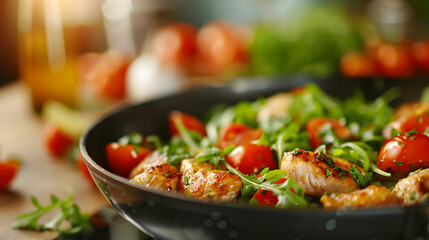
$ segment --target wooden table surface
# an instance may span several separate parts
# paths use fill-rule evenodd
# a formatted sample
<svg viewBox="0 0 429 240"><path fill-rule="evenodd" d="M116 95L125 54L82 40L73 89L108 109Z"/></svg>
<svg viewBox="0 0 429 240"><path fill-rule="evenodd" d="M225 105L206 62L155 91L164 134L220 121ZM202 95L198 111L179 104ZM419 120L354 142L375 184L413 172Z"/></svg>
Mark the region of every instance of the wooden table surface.
<svg viewBox="0 0 429 240"><path fill-rule="evenodd" d="M35 210L30 200L31 196L37 197L42 205L50 204L49 199L51 194L64 198L73 193L76 202L83 212L93 213L108 205L107 201L95 187L91 185L82 177L73 164L65 159L55 159L49 156L43 145L43 121L32 111L28 92L20 82L0 87L0 159L4 159L9 156L16 155L22 160L20 170L9 190L0 192L0 240L50 239L55 237L54 233L47 232L43 233L15 230L11 228L19 213L27 213Z"/></svg>

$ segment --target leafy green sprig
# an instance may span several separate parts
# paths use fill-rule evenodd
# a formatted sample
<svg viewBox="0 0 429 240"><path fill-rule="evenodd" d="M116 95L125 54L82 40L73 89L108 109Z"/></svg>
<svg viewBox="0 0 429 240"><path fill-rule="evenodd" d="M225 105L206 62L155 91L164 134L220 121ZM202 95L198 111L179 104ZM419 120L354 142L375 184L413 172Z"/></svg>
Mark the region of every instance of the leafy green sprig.
<svg viewBox="0 0 429 240"><path fill-rule="evenodd" d="M51 195L51 204L44 206L41 205L38 200L34 197L31 198L32 203L38 209L33 212L26 214L17 215L17 222L12 226L16 229L40 231L51 230L55 230L61 238L62 237L75 236L92 229L88 214L81 214L78 206L74 203L72 195L63 200L59 199L53 195ZM38 221L40 217L54 210L60 210L51 220L44 224L39 224ZM68 222L69 228L62 228L64 222Z"/></svg>

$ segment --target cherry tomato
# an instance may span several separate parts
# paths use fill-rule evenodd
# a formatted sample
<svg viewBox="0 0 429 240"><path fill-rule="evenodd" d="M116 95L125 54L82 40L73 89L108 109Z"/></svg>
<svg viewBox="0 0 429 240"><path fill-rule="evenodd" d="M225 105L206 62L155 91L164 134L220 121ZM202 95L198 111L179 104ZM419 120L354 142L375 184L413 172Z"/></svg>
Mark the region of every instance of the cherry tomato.
<svg viewBox="0 0 429 240"><path fill-rule="evenodd" d="M342 139L350 138L351 137L351 133L349 129L345 125L341 124L338 120L330 118L318 117L309 120L306 125L306 131L309 133L310 137L309 141L312 148L316 148L323 143L323 139L319 137L319 136L321 129L325 124L330 123L334 131L339 138Z"/></svg>
<svg viewBox="0 0 429 240"><path fill-rule="evenodd" d="M259 188L256 192L252 197L254 199L259 203L259 205L270 207L275 207L278 201L278 197L275 195L274 195L272 191ZM276 182L275 183L275 184L279 184L283 183L288 179L286 178L282 178ZM292 189L291 187L291 191L295 191Z"/></svg>
<svg viewBox="0 0 429 240"><path fill-rule="evenodd" d="M219 139L219 147L222 149L232 145L236 146L240 145L249 144L258 139L262 136L263 131L260 129L253 129L244 124L238 123L231 123L221 129Z"/></svg>
<svg viewBox="0 0 429 240"><path fill-rule="evenodd" d="M429 168L429 137L423 134L416 133L414 134L401 134L396 136L385 143L379 152L377 166L384 171L389 171L398 176L404 176L410 172L420 168Z"/></svg>
<svg viewBox="0 0 429 240"><path fill-rule="evenodd" d="M421 70L427 74L429 74L429 39L427 40L419 41L414 43L412 46L412 55L415 62L419 68Z"/></svg>
<svg viewBox="0 0 429 240"><path fill-rule="evenodd" d="M196 40L197 36L197 32L196 28L191 25L187 23L173 23L175 24L170 24L162 28L155 34L154 39L154 49L155 55L160 62L164 64L169 64L178 65L187 64L197 52Z"/></svg>
<svg viewBox="0 0 429 240"><path fill-rule="evenodd" d="M78 157L77 162L77 166L78 170L85 179L89 182L95 186L95 182L93 180L89 170L85 163L81 154L79 154Z"/></svg>
<svg viewBox="0 0 429 240"><path fill-rule="evenodd" d="M348 53L342 57L340 64L340 66L342 74L348 77L367 77L376 75L376 70L373 62L370 57L362 53L354 52L350 52L352 53Z"/></svg>
<svg viewBox="0 0 429 240"><path fill-rule="evenodd" d="M231 153L226 156L226 160L232 167L237 168L241 172L245 174L252 174L259 173L263 169L267 167L271 170L273 169L277 169L278 165L274 158L270 147L261 145L251 144L246 144L236 147Z"/></svg>
<svg viewBox="0 0 429 240"><path fill-rule="evenodd" d="M90 90L97 96L101 98L112 99L118 100L124 98L126 89L125 82L125 78L127 70L130 64L132 59L127 55L123 53L115 51L110 51L105 53L98 57L97 61L85 76L85 79L88 84Z"/></svg>
<svg viewBox="0 0 429 240"><path fill-rule="evenodd" d="M391 132L392 128L394 128L402 132L408 132L412 130L415 130L420 133L424 133L429 126L429 108L423 106L422 108L418 109L412 113L407 116L405 116L388 125L384 130L383 128L383 136L386 140L391 138Z"/></svg>
<svg viewBox="0 0 429 240"><path fill-rule="evenodd" d="M54 125L50 125L46 128L44 136L45 145L48 151L51 155L55 157L59 157L64 156L68 149L73 146L74 142L74 138L71 136L67 134L56 126Z"/></svg>
<svg viewBox="0 0 429 240"><path fill-rule="evenodd" d="M247 53L244 34L243 34L236 28L228 24L223 22L214 21L209 23L202 27L198 33L197 38L197 44L199 52L208 60L216 64L223 65L228 65L235 62L246 62L248 53Z"/></svg>
<svg viewBox="0 0 429 240"><path fill-rule="evenodd" d="M176 126L177 122L181 121L187 130L194 131L198 133L202 136L206 136L207 135L206 131L205 126L200 120L191 115L176 111L174 111L170 113L169 118L169 127L171 136L175 136L179 135L179 131Z"/></svg>
<svg viewBox="0 0 429 240"><path fill-rule="evenodd" d="M106 154L108 162L113 172L119 175L124 177L128 177L132 169L136 166L147 156L152 152L146 148L140 147L138 149L138 154L136 151L135 146L127 144L128 145L122 145L118 143L111 143L106 146Z"/></svg>
<svg viewBox="0 0 429 240"><path fill-rule="evenodd" d="M378 47L376 53L375 60L378 72L383 76L387 77L398 78L411 77L414 73L414 64L412 59L410 50L407 44L395 44L385 43Z"/></svg>
<svg viewBox="0 0 429 240"><path fill-rule="evenodd" d="M383 39L378 36L374 36L367 38L365 41L365 51L366 55L370 57L372 59L376 59L378 48L384 43Z"/></svg>
<svg viewBox="0 0 429 240"><path fill-rule="evenodd" d="M0 162L0 190L6 190L10 185L17 173L20 165L18 161L13 160L9 160L9 161Z"/></svg>

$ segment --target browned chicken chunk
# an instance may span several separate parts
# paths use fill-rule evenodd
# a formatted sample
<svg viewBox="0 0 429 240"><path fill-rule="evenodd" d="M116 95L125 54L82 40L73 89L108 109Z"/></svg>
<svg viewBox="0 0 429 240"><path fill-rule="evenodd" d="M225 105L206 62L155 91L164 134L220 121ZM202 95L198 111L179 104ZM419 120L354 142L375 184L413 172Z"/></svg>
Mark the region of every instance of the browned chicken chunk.
<svg viewBox="0 0 429 240"><path fill-rule="evenodd" d="M331 196L327 195L322 197L321 202L325 209L337 209L360 208L365 208L396 205L401 205L402 201L401 199L391 192L384 186L380 187L373 185L371 185L366 188L349 193L333 194Z"/></svg>
<svg viewBox="0 0 429 240"><path fill-rule="evenodd" d="M129 178L131 179L148 169L154 166L157 166L162 164L167 163L167 156L163 154L160 154L159 151L154 151L148 156L144 159L135 167L134 167L130 173Z"/></svg>
<svg viewBox="0 0 429 240"><path fill-rule="evenodd" d="M358 166L343 159L328 156L321 153L315 153L310 151L300 150L298 152L292 151L285 153L281 163L281 169L287 172L289 177L294 178L299 185L304 189L306 194L316 196L321 196L326 192L327 194L338 193L346 193L360 189L352 177L348 172L351 168L351 165L355 165L362 173L364 176L364 172Z"/></svg>
<svg viewBox="0 0 429 240"><path fill-rule="evenodd" d="M242 182L238 176L222 170L213 170L215 169L214 165L207 163L200 163L192 159L186 159L182 161L180 170L182 174L179 186L186 196L199 199L226 202L234 200L238 195L239 191L242 186Z"/></svg>
<svg viewBox="0 0 429 240"><path fill-rule="evenodd" d="M130 180L131 183L142 185L149 188L167 191L176 191L178 184L179 180L177 168L173 166L166 163L159 165L150 167Z"/></svg>
<svg viewBox="0 0 429 240"><path fill-rule="evenodd" d="M393 191L397 196L403 199L403 205L412 205L420 203L424 200L429 198L429 169L423 169L414 174L403 179L398 182L395 187Z"/></svg>

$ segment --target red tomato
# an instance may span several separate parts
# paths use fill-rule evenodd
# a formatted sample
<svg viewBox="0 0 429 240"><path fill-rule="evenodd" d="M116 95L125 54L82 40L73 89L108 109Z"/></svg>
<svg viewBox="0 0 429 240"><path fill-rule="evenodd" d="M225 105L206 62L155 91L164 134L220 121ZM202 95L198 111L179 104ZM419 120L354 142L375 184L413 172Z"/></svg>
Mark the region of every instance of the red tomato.
<svg viewBox="0 0 429 240"><path fill-rule="evenodd" d="M0 190L6 190L10 185L12 181L16 175L19 169L19 165L20 165L18 161L10 160L9 161L1 162L0 163Z"/></svg>
<svg viewBox="0 0 429 240"><path fill-rule="evenodd" d="M365 77L374 76L376 73L375 67L373 62L370 57L362 53L354 52L350 52L352 53L348 53L342 57L340 64L340 66L342 74L348 77Z"/></svg>
<svg viewBox="0 0 429 240"><path fill-rule="evenodd" d="M252 174L259 173L263 169L267 167L271 170L273 169L277 169L278 165L274 158L270 147L261 145L251 144L246 144L236 147L231 153L226 156L226 160L232 167L237 168L241 172L245 174Z"/></svg>
<svg viewBox="0 0 429 240"><path fill-rule="evenodd" d="M414 65L408 45L404 44L393 44L385 43L378 47L376 53L375 60L378 71L382 76L395 78L396 77L403 78L412 76L414 73Z"/></svg>
<svg viewBox="0 0 429 240"><path fill-rule="evenodd" d="M236 146L240 145L249 144L258 139L262 136L263 131L260 129L252 129L246 125L239 123L232 123L226 126L221 129L219 139L219 147L222 149L232 145Z"/></svg>
<svg viewBox="0 0 429 240"><path fill-rule="evenodd" d="M270 207L275 207L278 201L278 197L275 195L274 195L272 191L260 188L257 191L252 197L254 199L259 203L259 205ZM275 183L275 184L279 184L283 183L288 179L286 178L282 178L276 182ZM293 191L294 191L292 188L290 189Z"/></svg>
<svg viewBox="0 0 429 240"><path fill-rule="evenodd" d="M405 116L388 125L384 130L383 128L383 135L385 139L390 139L391 137L391 132L392 128L394 128L402 132L408 132L414 130L415 130L420 133L424 133L427 127L428 129L429 125L429 110L427 107L423 107L421 108L405 117Z"/></svg>
<svg viewBox="0 0 429 240"><path fill-rule="evenodd" d="M414 43L412 46L412 54L413 58L420 70L421 70L427 74L429 74L429 39L427 40L419 41Z"/></svg>
<svg viewBox="0 0 429 240"><path fill-rule="evenodd" d="M125 76L132 59L124 53L114 51L110 51L103 54L96 59L97 62L93 64L93 67L85 75L85 79L87 82L90 90L98 96L98 97L110 99L123 99L125 96L126 87L125 84Z"/></svg>
<svg viewBox="0 0 429 240"><path fill-rule="evenodd" d="M385 143L381 149L378 156L378 161L377 163L378 167L384 171L389 171L399 176L404 176L410 172L420 168L429 168L429 137L423 134L417 133L412 135L402 134L398 135Z"/></svg>
<svg viewBox="0 0 429 240"><path fill-rule="evenodd" d="M350 131L345 125L341 124L338 120L329 118L320 117L316 117L309 120L306 125L306 131L309 133L310 137L309 141L312 148L316 148L323 143L323 139L319 137L320 131L323 126L328 123L330 123L334 131L339 138L342 139L350 138L352 136Z"/></svg>
<svg viewBox="0 0 429 240"><path fill-rule="evenodd" d="M170 133L172 136L179 135L179 132L176 126L177 121L181 121L186 128L187 129L191 131L194 131L198 133L203 136L207 135L206 131L205 126L200 120L191 115L176 111L170 113L169 118L169 125Z"/></svg>
<svg viewBox="0 0 429 240"><path fill-rule="evenodd" d="M175 65L180 64L187 64L190 59L195 55L197 51L196 40L197 32L196 28L189 24L185 23L176 23L165 26L161 29L155 34L154 39L154 49L155 55L160 62L164 64L171 64Z"/></svg>
<svg viewBox="0 0 429 240"><path fill-rule="evenodd" d="M372 59L376 59L378 48L384 43L383 39L377 36L373 36L365 40L365 51L366 55L370 57Z"/></svg>
<svg viewBox="0 0 429 240"><path fill-rule="evenodd" d="M244 34L234 27L226 23L213 21L202 27L198 33L197 38L197 43L198 49L204 58L216 64L223 65L228 65L235 62L241 62L243 63L247 61L247 53Z"/></svg>
<svg viewBox="0 0 429 240"><path fill-rule="evenodd" d="M46 128L44 136L45 145L48 151L52 156L56 157L60 157L64 155L70 147L72 147L74 143L74 138L64 132L56 126L54 125L50 125Z"/></svg>
<svg viewBox="0 0 429 240"><path fill-rule="evenodd" d="M77 167L82 176L89 182L95 186L95 182L93 180L89 170L85 163L81 154L78 155L77 163Z"/></svg>
<svg viewBox="0 0 429 240"><path fill-rule="evenodd" d="M152 152L144 147L139 147L138 154L135 149L135 146L131 145L122 145L118 143L111 143L106 146L106 154L108 162L113 172L119 175L124 177L128 177L132 169L136 166L147 156Z"/></svg>

